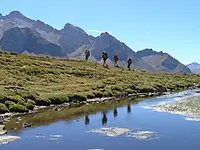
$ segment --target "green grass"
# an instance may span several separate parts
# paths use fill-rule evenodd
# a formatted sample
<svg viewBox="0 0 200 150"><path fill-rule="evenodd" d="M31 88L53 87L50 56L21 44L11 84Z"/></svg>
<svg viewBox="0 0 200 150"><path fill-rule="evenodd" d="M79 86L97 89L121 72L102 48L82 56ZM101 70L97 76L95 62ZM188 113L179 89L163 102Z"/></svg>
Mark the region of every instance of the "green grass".
<svg viewBox="0 0 200 150"><path fill-rule="evenodd" d="M163 92L168 88L174 91L186 89L194 85L194 83L200 85L200 75L194 75L170 74L159 73L155 74L146 72L129 71L122 68L109 67L109 69L104 68L99 64L78 60L58 59L46 57L33 56L29 56L25 54L18 54L14 53L0 52L0 103L5 104L6 101L11 101L28 109L33 109L32 105L44 105L48 106L52 104L60 104L73 101L84 101L88 98L115 96L119 96L136 93L157 92ZM6 108L10 109L10 105L6 103Z"/></svg>

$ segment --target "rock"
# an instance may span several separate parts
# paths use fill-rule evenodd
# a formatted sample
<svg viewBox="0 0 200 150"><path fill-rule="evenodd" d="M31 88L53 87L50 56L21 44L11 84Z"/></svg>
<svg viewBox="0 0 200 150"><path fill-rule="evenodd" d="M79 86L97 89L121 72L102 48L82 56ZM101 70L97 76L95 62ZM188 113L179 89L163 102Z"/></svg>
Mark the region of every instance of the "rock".
<svg viewBox="0 0 200 150"><path fill-rule="evenodd" d="M16 140L20 139L20 137L16 136L2 135L4 136L0 136L0 144L7 144Z"/></svg>
<svg viewBox="0 0 200 150"><path fill-rule="evenodd" d="M18 122L22 120L21 117L18 117L17 120Z"/></svg>
<svg viewBox="0 0 200 150"><path fill-rule="evenodd" d="M32 127L32 124L34 123L30 123L24 122L22 126L24 128Z"/></svg>
<svg viewBox="0 0 200 150"><path fill-rule="evenodd" d="M0 125L0 135L2 135L7 134L7 130L5 130L5 125Z"/></svg>
<svg viewBox="0 0 200 150"><path fill-rule="evenodd" d="M7 130L0 130L0 135L2 135L7 134Z"/></svg>
<svg viewBox="0 0 200 150"><path fill-rule="evenodd" d="M5 125L0 125L0 131L3 130L5 130Z"/></svg>

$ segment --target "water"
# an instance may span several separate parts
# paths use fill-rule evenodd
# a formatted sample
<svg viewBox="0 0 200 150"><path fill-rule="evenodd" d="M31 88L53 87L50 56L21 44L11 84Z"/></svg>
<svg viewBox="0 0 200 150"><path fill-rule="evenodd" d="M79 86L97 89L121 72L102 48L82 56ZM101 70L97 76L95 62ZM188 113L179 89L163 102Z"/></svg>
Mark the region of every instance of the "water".
<svg viewBox="0 0 200 150"><path fill-rule="evenodd" d="M129 150L133 149L138 150L175 150L179 149L184 150L191 150L189 149L198 150L200 147L200 141L199 143L200 135L199 133L200 129L200 123L185 120L182 116L168 113L156 112L150 109L146 109L143 107L149 106L163 102L167 102L177 100L175 99L193 95L195 94L191 91L188 91L168 96L154 98L131 104L133 102L127 101L120 106L118 105L113 105L109 108L99 112L90 114L89 112L84 114L80 113L80 116L76 114L75 120L72 116L69 118L64 118L47 122L44 121L49 115L43 120L39 121L36 127L19 130L16 132L10 131L9 134L19 136L22 138L6 145L0 145L0 150L72 150L99 150ZM104 134L89 132L88 131L104 128L114 128L112 127L130 129L129 135L136 131L148 131L156 133L156 138L136 138L123 134L116 136L108 136ZM26 117L30 119L30 115ZM103 110L102 109L97 107L97 109Z"/></svg>

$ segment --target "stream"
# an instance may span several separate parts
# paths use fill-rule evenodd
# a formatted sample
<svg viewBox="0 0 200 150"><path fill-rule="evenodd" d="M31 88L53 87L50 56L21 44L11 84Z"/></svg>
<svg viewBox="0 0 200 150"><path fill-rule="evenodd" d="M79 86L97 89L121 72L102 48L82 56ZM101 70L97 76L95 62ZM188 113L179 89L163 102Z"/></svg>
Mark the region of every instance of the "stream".
<svg viewBox="0 0 200 150"><path fill-rule="evenodd" d="M21 124L16 122L16 118L11 119L11 122L6 125L6 129L8 130L8 135L19 137L19 138L9 143L0 143L0 150L132 150L130 149L139 150L191 150L189 149L199 150L200 146L200 96L198 93L199 89L196 90L191 90L142 100L138 100L128 99L114 102L99 104L93 104L86 106L82 106L78 108L64 109L59 111L45 111L40 114L29 115L21 117L19 120L33 122L33 126L30 128L20 128Z"/></svg>

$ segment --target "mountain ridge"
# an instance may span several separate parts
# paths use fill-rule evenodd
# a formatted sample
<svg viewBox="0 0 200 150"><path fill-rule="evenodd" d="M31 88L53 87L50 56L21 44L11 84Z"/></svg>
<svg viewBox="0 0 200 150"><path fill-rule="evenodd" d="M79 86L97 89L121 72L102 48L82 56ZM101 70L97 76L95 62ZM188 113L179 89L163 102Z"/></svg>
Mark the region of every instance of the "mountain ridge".
<svg viewBox="0 0 200 150"><path fill-rule="evenodd" d="M117 53L120 60L119 64L122 66L126 66L127 58L131 57L134 61L132 68L142 69L143 70L153 72L186 73L192 73L189 69L177 60L168 54L161 52L157 52L150 49L146 49L142 51L135 52L129 47L124 43L119 40L107 32L102 32L99 36L95 37L89 35L81 28L73 25L67 22L63 28L59 30L39 20L34 20L27 17L18 11L14 11L9 14L1 17L4 20L0 21L0 40L3 37L5 32L11 29L16 27L21 28L28 28L34 32L38 33L40 37L46 41L55 45L59 47L58 53L60 53L61 49L63 50L63 54L67 54L70 58L81 59L83 58L85 49L91 49L91 59L94 61L99 62L100 60L102 50L108 52L109 59L112 63L114 53ZM13 40L11 36L10 38L9 40Z"/></svg>

